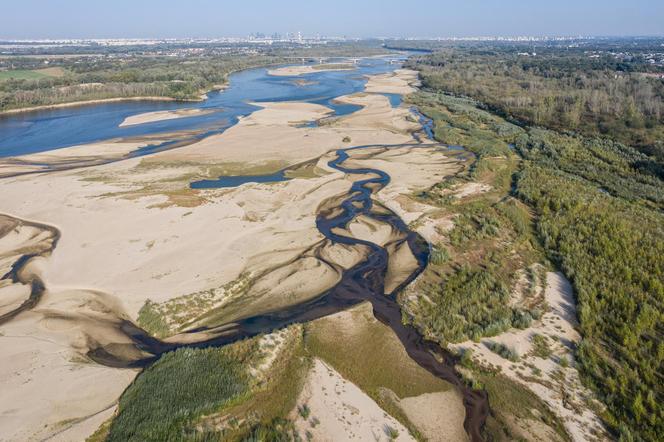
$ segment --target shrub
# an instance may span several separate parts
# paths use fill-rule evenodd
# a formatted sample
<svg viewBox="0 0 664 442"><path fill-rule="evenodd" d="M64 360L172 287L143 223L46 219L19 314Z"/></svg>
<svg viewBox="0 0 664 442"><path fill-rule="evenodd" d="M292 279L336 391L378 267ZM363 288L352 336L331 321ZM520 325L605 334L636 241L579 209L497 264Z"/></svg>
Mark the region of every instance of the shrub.
<svg viewBox="0 0 664 442"><path fill-rule="evenodd" d="M298 406L298 412L302 418L306 420L310 415L311 411L308 405L306 404L302 404L304 405Z"/></svg>
<svg viewBox="0 0 664 442"><path fill-rule="evenodd" d="M399 435L399 434L398 430L386 424L384 429L386 434L390 440L392 440L396 439Z"/></svg>
<svg viewBox="0 0 664 442"><path fill-rule="evenodd" d="M543 359L547 359L552 355L552 351L549 344L548 340L544 335L535 334L532 339L533 347L533 351L534 355Z"/></svg>
<svg viewBox="0 0 664 442"><path fill-rule="evenodd" d="M507 346L501 343L495 342L490 342L486 344L489 349L493 352L499 355L505 359L507 359L513 362L517 362L520 358L517 352L513 349L508 348Z"/></svg>

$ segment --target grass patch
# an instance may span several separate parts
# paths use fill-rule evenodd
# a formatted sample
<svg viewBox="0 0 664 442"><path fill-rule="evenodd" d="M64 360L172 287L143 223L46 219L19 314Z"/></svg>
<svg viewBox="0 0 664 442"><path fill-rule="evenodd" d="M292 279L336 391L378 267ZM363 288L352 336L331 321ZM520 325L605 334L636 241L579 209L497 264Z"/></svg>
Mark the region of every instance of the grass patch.
<svg viewBox="0 0 664 442"><path fill-rule="evenodd" d="M487 392L491 406L491 413L486 423L485 431L489 440L507 441L522 440L547 440L547 434L537 434L537 426L529 425L529 421L538 421L550 428L557 436L556 440L565 441L571 440L561 421L536 395L526 388L502 375L483 372L474 372L474 376ZM514 424L519 421L525 421L526 432Z"/></svg>
<svg viewBox="0 0 664 442"><path fill-rule="evenodd" d="M118 414L111 425L108 441L180 440L193 434L192 426L197 419L206 414L217 412L222 408L242 399L248 394L250 382L245 363L251 349L255 347L247 341L221 349L181 349L165 355L157 362L143 372L125 392L120 400Z"/></svg>
<svg viewBox="0 0 664 442"><path fill-rule="evenodd" d="M49 76L48 74L34 70L10 70L6 71L0 71L0 81L7 80L32 80L36 79L45 78Z"/></svg>
<svg viewBox="0 0 664 442"><path fill-rule="evenodd" d="M139 326L154 336L160 338L167 337L170 333L170 327L159 310L158 304L155 303L148 299L141 308L138 313L137 321Z"/></svg>
<svg viewBox="0 0 664 442"><path fill-rule="evenodd" d="M184 330L195 321L203 316L227 299L238 297L245 293L251 283L251 278L246 274L241 274L240 277L218 288L193 293L174 298L161 303L157 303L147 300L139 312L138 324L153 335L162 338Z"/></svg>
<svg viewBox="0 0 664 442"><path fill-rule="evenodd" d="M545 336L539 334L535 334L532 339L533 349L533 354L538 357L544 359L548 359L553 353L548 340Z"/></svg>

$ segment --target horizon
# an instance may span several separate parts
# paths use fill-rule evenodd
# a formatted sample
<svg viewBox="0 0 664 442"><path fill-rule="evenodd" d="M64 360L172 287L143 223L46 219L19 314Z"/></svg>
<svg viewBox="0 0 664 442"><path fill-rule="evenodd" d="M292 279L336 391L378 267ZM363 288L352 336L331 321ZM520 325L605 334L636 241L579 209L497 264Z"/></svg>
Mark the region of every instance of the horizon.
<svg viewBox="0 0 664 442"><path fill-rule="evenodd" d="M562 0L553 4L535 4L521 0L489 0L464 4L447 1L423 0L417 8L408 8L402 2L370 0L357 4L349 0L340 0L332 4L313 4L300 0L277 3L261 0L246 4L222 4L209 0L195 0L190 2L146 0L139 3L121 0L108 4L91 3L80 0L66 0L57 4L43 0L27 0L5 6L0 21L0 40L122 39L223 38L241 38L257 32L269 35L301 32L311 37L317 34L351 39L388 38L440 39L477 37L488 38L532 36L552 38L566 36L625 37L664 37L664 5L642 0L637 0L629 4L616 0L600 2L595 0Z"/></svg>
<svg viewBox="0 0 664 442"><path fill-rule="evenodd" d="M309 35L302 33L303 39L312 39L318 37L322 39L331 39L343 41L386 40L409 41L436 41L459 40L499 40L503 39L564 40L599 40L622 39L664 39L664 34L640 34L618 35L590 35L552 34L548 35L528 34L482 35L459 35L435 37L407 36L377 36L351 37L332 34L326 35ZM204 41L231 40L248 39L257 33L249 33L245 35L223 35L202 37L198 36L180 36L162 37L136 36L94 37L42 37L32 37L19 38L0 36L0 42L53 42L76 41L104 41L133 40L146 41L150 40L167 41L179 41L183 40ZM272 38L277 34L284 39L288 34L268 33L260 33L265 35L266 41ZM299 31L294 31L290 34L295 34Z"/></svg>

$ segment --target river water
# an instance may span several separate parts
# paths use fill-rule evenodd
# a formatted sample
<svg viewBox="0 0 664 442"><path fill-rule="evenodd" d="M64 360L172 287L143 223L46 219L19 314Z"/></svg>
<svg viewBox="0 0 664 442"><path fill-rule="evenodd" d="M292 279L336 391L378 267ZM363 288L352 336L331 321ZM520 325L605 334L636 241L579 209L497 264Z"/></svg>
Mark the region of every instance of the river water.
<svg viewBox="0 0 664 442"><path fill-rule="evenodd" d="M371 168L354 169L343 166L351 150L375 147L399 148L420 146L414 144L386 146L357 146L338 150L328 166L350 175L358 175L364 178L354 182L346 198L332 211L318 213L317 228L329 240L353 246L369 247L368 258L345 272L337 285L310 301L278 311L260 314L207 330L212 333L224 330L217 337L201 342L182 344L168 343L154 338L131 322L125 321L120 326L123 332L132 338L134 345L152 356L136 361L120 360L102 347L93 350L88 355L100 364L118 367L143 367L152 363L164 353L182 347L222 346L241 339L272 331L296 322L306 322L338 312L363 302L370 302L376 317L393 330L412 359L433 374L453 384L462 392L466 409L465 429L473 441L481 440L481 429L488 413L488 401L485 393L468 388L454 371L455 359L436 344L426 340L413 328L402 323L401 309L397 301L397 292L421 273L428 263L429 245L394 213L384 207L375 211L372 195L389 183L391 177L383 171ZM112 138L167 133L184 130L203 129L203 136L222 131L259 108L250 103L264 101L303 101L325 105L333 109L338 116L358 110L358 106L335 103L335 97L363 91L367 75L389 72L397 66L384 59L364 59L354 71L323 71L303 77L277 77L268 75L266 69L252 69L232 74L228 90L208 93L209 99L199 103L151 102L123 102L50 110L9 116L0 119L0 157L39 152ZM360 214L389 225L401 234L401 241L409 246L419 266L396 291L388 294L383 293L389 257L385 249L373 243L334 233L335 228L344 228ZM197 108L215 111L208 114L121 128L117 126L127 117L139 113L183 108ZM192 183L194 188L233 187L250 181L267 182L287 179L281 171L273 175L242 177L224 177ZM36 305L44 288L39 279L29 302L21 311ZM423 126L422 134L415 138L432 136L432 123L418 113ZM393 106L401 105L401 96L385 93ZM140 154L146 154L164 147L160 144L141 149ZM11 320L18 311L0 320ZM304 84L297 79L307 79Z"/></svg>
<svg viewBox="0 0 664 442"><path fill-rule="evenodd" d="M71 107L0 116L0 157L13 156L46 151L59 148L111 139L170 133L185 130L203 130L205 135L220 132L237 123L238 118L248 115L260 108L250 103L289 101L303 101L325 105L333 109L338 116L358 110L359 106L334 102L335 97L362 91L366 82L365 75L384 73L393 70L396 65L389 62L395 59L373 58L360 60L355 70L335 71L323 71L301 77L280 77L268 75L266 68L250 69L231 74L228 89L208 93L208 98L202 102L129 101ZM147 112L175 110L185 108L204 109L212 113L131 126L119 127L123 120L130 116ZM401 103L398 95L388 94L393 105ZM306 84L298 84L297 80L306 79Z"/></svg>

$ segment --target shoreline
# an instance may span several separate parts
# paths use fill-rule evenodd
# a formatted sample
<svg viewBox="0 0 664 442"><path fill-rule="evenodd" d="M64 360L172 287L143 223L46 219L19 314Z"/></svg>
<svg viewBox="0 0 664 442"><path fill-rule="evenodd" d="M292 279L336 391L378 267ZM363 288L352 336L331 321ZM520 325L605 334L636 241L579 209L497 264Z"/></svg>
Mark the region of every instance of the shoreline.
<svg viewBox="0 0 664 442"><path fill-rule="evenodd" d="M150 96L142 97L122 97L88 100L37 106L0 111L0 117L19 114L64 108L89 106L93 105L118 102L131 101L154 101L177 102L200 102L205 100L207 98L193 99L178 99L171 97L164 97Z"/></svg>
<svg viewBox="0 0 664 442"><path fill-rule="evenodd" d="M130 101L155 101L174 102L191 103L202 102L208 99L208 93L216 91L223 91L230 87L230 76L236 73L252 69L259 69L263 68L267 69L287 65L283 63L270 63L260 66L248 67L231 71L227 75L226 81L222 84L216 84L207 89L201 90L199 98L181 99L170 97L149 96L119 97L100 99L76 101L46 105L34 106L23 108L11 109L0 111L0 118L18 114L63 108L93 105L117 102Z"/></svg>

